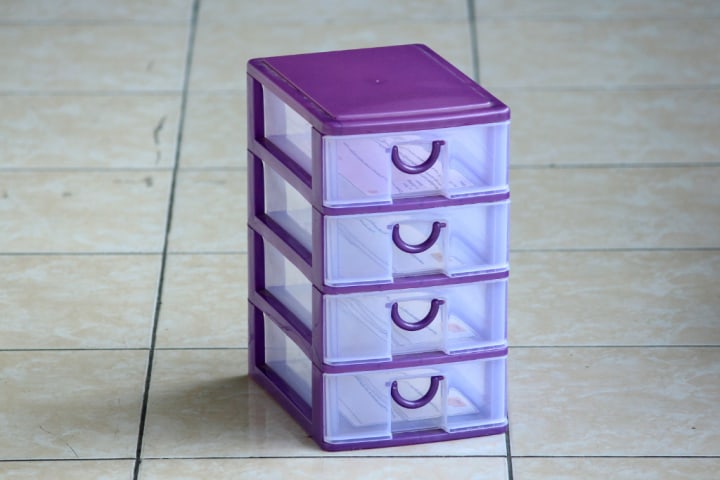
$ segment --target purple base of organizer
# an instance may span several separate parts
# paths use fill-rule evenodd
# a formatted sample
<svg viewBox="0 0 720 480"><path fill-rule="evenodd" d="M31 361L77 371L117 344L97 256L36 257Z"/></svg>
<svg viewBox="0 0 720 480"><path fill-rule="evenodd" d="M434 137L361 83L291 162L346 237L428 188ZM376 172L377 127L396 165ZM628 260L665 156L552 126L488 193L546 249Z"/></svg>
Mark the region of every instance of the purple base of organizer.
<svg viewBox="0 0 720 480"><path fill-rule="evenodd" d="M329 451L344 451L407 445L445 441L500 434L507 432L507 424L482 427L455 432L449 432L439 429L394 433L390 439L371 439L340 443L331 443L324 441L324 398L322 388L322 371L313 365L312 374L312 408L280 377L265 365L264 351L262 347L265 343L263 328L258 328L256 320L256 307L249 303L249 376L268 393L308 434L322 449ZM494 355L506 353L506 349L501 352ZM422 364L421 360L413 363Z"/></svg>

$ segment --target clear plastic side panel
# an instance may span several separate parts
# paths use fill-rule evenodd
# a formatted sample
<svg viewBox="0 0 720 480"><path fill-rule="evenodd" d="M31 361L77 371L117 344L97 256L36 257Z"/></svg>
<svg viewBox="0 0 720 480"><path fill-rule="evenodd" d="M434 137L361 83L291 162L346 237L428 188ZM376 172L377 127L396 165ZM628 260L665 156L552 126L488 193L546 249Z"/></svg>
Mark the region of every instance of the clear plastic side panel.
<svg viewBox="0 0 720 480"><path fill-rule="evenodd" d="M362 293L346 295L324 295L324 357L326 362L330 364L338 364L352 362L387 361L392 359L390 342L391 338L385 296Z"/></svg>
<svg viewBox="0 0 720 480"><path fill-rule="evenodd" d="M508 186L508 138L509 122L502 123L462 127L449 130L448 152L449 158L446 177L443 186L444 194L450 198L481 193L506 190Z"/></svg>
<svg viewBox="0 0 720 480"><path fill-rule="evenodd" d="M312 154L311 125L295 111L267 88L263 88L263 92L265 127L265 136L269 140L300 165L309 174L312 170L312 164L311 160Z"/></svg>
<svg viewBox="0 0 720 480"><path fill-rule="evenodd" d="M502 190L507 190L508 144L508 121L499 124L474 125L440 129L398 133L324 137L325 187L324 204L337 206L360 203L372 204L390 203L393 199L440 194L450 198Z"/></svg>
<svg viewBox="0 0 720 480"><path fill-rule="evenodd" d="M506 391L506 359L504 357L488 360L445 365L444 374L448 384L448 388L446 408L445 429L450 432L476 428L480 426L501 426L507 424Z"/></svg>
<svg viewBox="0 0 720 480"><path fill-rule="evenodd" d="M332 443L338 443L363 439L384 439L391 438L391 411L390 398L384 385L384 374L359 373L357 374L328 374L324 376L325 397L324 408L325 430L325 441Z"/></svg>
<svg viewBox="0 0 720 480"><path fill-rule="evenodd" d="M265 289L290 310L310 329L312 325L312 284L282 253L265 240L264 245L264 261Z"/></svg>
<svg viewBox="0 0 720 480"><path fill-rule="evenodd" d="M312 252L312 208L309 202L290 184L271 168L263 164L264 175L265 213L278 223L291 235Z"/></svg>
<svg viewBox="0 0 720 480"><path fill-rule="evenodd" d="M351 204L375 204L392 203L390 191L391 172L385 146L378 142L382 137L372 136L363 136L336 137L328 136L323 137L324 163L324 205L339 206Z"/></svg>
<svg viewBox="0 0 720 480"><path fill-rule="evenodd" d="M350 216L325 216L325 280L328 285L348 285L368 283L388 283L392 281L391 249L390 238L391 232L381 216L373 215L354 215Z"/></svg>
<svg viewBox="0 0 720 480"><path fill-rule="evenodd" d="M450 209L446 213L450 218L448 223L449 227L447 250L450 253L445 260L445 270L448 275L453 276L475 273L479 271L497 271L508 268L508 237L509 201L501 202L485 204L478 204Z"/></svg>
<svg viewBox="0 0 720 480"><path fill-rule="evenodd" d="M268 317L264 315L265 345L265 363L311 406L312 363L296 345Z"/></svg>
<svg viewBox="0 0 720 480"><path fill-rule="evenodd" d="M507 302L507 279L487 282L481 282L457 286L447 289L445 300L445 327L442 350L450 354L492 347L505 346L507 342L506 314Z"/></svg>

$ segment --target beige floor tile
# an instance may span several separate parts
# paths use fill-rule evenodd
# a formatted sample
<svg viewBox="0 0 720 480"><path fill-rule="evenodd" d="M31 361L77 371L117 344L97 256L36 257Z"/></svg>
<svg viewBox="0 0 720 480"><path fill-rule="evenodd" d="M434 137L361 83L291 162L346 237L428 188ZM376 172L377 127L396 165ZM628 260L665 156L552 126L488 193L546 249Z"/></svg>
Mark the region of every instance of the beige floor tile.
<svg viewBox="0 0 720 480"><path fill-rule="evenodd" d="M464 479L503 480L507 478L507 467L505 458L475 458L458 459L448 458L406 458L401 460L396 458L379 459L375 458L328 458L218 459L194 461L184 460L153 460L145 461L142 466L140 480L180 479L184 480L212 478L220 480L244 478L262 480L300 479L317 480L336 480L341 476L345 478L368 480L409 479L421 480Z"/></svg>
<svg viewBox="0 0 720 480"><path fill-rule="evenodd" d="M143 456L147 458L204 457L302 457L327 455L315 445L293 419L288 415L259 387L247 377L247 350L159 350L156 355L149 401L147 426L145 431ZM505 435L492 436L458 441L413 446L340 453L343 456L438 456L505 455Z"/></svg>
<svg viewBox="0 0 720 480"><path fill-rule="evenodd" d="M610 478L618 480L683 480L687 479L700 480L715 480L720 469L720 458L515 458L513 462L514 478L518 480L572 480L576 479L593 480L604 480Z"/></svg>
<svg viewBox="0 0 720 480"><path fill-rule="evenodd" d="M147 352L140 350L126 351L0 352L0 377L3 383L0 393L0 459L63 459L134 458L143 392Z"/></svg>
<svg viewBox="0 0 720 480"><path fill-rule="evenodd" d="M472 68L469 27L467 21L459 22L433 23L428 22L400 23L396 22L346 25L332 23L327 25L289 24L279 28L270 28L266 25L249 25L239 28L235 25L226 25L203 22L199 24L194 54L190 88L196 90L246 89L246 63L250 58L277 55L411 43L425 43L442 55L467 74L471 74Z"/></svg>
<svg viewBox="0 0 720 480"><path fill-rule="evenodd" d="M511 141L512 165L552 165L693 163L720 162L720 139L716 133L720 122L720 90L683 90L579 91L522 91L498 88L492 92L511 106L512 112Z"/></svg>
<svg viewBox="0 0 720 480"><path fill-rule="evenodd" d="M167 171L137 172L28 172L0 173L0 252L162 252L171 173Z"/></svg>
<svg viewBox="0 0 720 480"><path fill-rule="evenodd" d="M537 455L568 456L719 456L720 450L720 392L720 348L552 348L512 349L509 358L509 404L512 453L519 456Z"/></svg>
<svg viewBox="0 0 720 480"><path fill-rule="evenodd" d="M218 23L226 23L235 25L254 24L291 24L328 25L372 22L425 21L466 20L468 14L466 2L462 0L439 0L430 2L409 0L398 0L391 2L379 0L354 0L339 2L328 0L278 0L271 2L257 2L249 6L245 3L234 0L203 0L200 12L200 20Z"/></svg>
<svg viewBox="0 0 720 480"><path fill-rule="evenodd" d="M564 0L516 0L508 2L507 0L479 0L474 2L477 17L493 16L510 17L522 16L543 17L569 17L592 18L623 17L663 17L667 18L690 17L704 17L720 15L720 5L714 0L692 0L661 2L654 0L627 0L620 2L609 2L602 0L588 0L576 2L568 2Z"/></svg>
<svg viewBox="0 0 720 480"><path fill-rule="evenodd" d="M149 348L160 263L159 255L126 256L0 256L0 268L7 283L0 295L0 332L0 349L87 348Z"/></svg>
<svg viewBox="0 0 720 480"><path fill-rule="evenodd" d="M65 0L61 2L54 0L4 0L0 5L0 17L6 22L60 22L64 21L85 22L146 21L167 23L172 22L183 22L189 19L192 0L124 0L120 2L113 0Z"/></svg>
<svg viewBox="0 0 720 480"><path fill-rule="evenodd" d="M3 153L2 168L43 168L168 167L173 166L180 104L180 94L159 96L0 96L0 130L6 134L1 144Z"/></svg>
<svg viewBox="0 0 720 480"><path fill-rule="evenodd" d="M497 20L479 21L478 29L482 83L490 86L555 87L573 86L588 87L600 87L624 85L701 85L720 83L720 50L714 47L720 43L720 30L715 19L700 18L679 20L645 19L594 21L559 21Z"/></svg>
<svg viewBox="0 0 720 480"><path fill-rule="evenodd" d="M0 91L134 91L181 90L187 46L188 26L76 25L34 25L29 26L6 26L0 29L0 56L4 59L0 66Z"/></svg>
<svg viewBox="0 0 720 480"><path fill-rule="evenodd" d="M643 248L720 247L720 191L717 187L720 177L720 167L703 168L637 168L615 169L598 168L582 169L517 169L511 172L512 197L511 220L511 247L517 249Z"/></svg>
<svg viewBox="0 0 720 480"><path fill-rule="evenodd" d="M171 252L245 252L247 246L246 207L246 171L217 171L197 172L185 171L178 174L169 247Z"/></svg>
<svg viewBox="0 0 720 480"><path fill-rule="evenodd" d="M157 344L158 348L197 347L211 348L216 347L247 347L247 257L244 253L237 255L172 255L168 256L165 270L163 300L157 334Z"/></svg>
<svg viewBox="0 0 720 480"><path fill-rule="evenodd" d="M73 461L69 461L0 462L0 477L6 480L127 480L133 477L134 460Z"/></svg>
<svg viewBox="0 0 720 480"><path fill-rule="evenodd" d="M212 94L194 93L189 96L184 129L180 167L245 167L247 163L246 97L244 92L234 94Z"/></svg>
<svg viewBox="0 0 720 480"><path fill-rule="evenodd" d="M522 252L511 254L512 276L509 298L509 339L511 345L720 345L720 297L717 293L720 282L720 252L659 251L655 252Z"/></svg>

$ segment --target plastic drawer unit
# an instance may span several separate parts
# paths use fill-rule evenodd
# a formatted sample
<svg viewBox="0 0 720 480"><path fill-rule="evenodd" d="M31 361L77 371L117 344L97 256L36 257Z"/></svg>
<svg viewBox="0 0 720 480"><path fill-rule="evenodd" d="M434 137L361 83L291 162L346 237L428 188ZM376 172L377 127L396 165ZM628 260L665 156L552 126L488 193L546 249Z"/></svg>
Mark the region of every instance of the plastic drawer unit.
<svg viewBox="0 0 720 480"><path fill-rule="evenodd" d="M250 303L251 335L256 341L250 353L252 375L309 433L326 450L375 447L454 439L503 432L507 426L506 399L506 351L469 354L429 363L418 357L399 368L392 364L363 369L355 367L318 368L305 352L275 320Z"/></svg>
<svg viewBox="0 0 720 480"><path fill-rule="evenodd" d="M508 152L510 109L503 103L423 44L396 46L261 58L248 61L248 189L250 373L326 450L343 450L436 441L504 432L507 426L505 391L505 359L507 352L507 308L509 215Z"/></svg>

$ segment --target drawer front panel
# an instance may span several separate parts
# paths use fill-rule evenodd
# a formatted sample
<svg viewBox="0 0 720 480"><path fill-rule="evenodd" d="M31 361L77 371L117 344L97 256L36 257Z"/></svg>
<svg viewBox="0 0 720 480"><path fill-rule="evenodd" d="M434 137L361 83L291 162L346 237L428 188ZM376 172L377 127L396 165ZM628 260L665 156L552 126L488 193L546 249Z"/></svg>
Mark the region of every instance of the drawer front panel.
<svg viewBox="0 0 720 480"><path fill-rule="evenodd" d="M441 351L449 355L489 348L498 348L506 345L507 279L455 285L445 285L403 290L390 290L386 292L323 296L324 363L335 364L392 361L394 356L400 355Z"/></svg>
<svg viewBox="0 0 720 480"><path fill-rule="evenodd" d="M325 236L325 283L329 285L347 285L371 283L390 283L396 277L441 273L451 277L506 269L508 262L508 235L509 201L502 201L383 214L328 216L324 218Z"/></svg>

